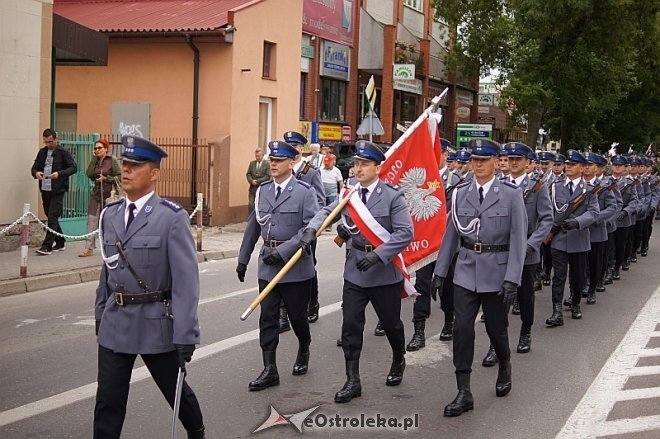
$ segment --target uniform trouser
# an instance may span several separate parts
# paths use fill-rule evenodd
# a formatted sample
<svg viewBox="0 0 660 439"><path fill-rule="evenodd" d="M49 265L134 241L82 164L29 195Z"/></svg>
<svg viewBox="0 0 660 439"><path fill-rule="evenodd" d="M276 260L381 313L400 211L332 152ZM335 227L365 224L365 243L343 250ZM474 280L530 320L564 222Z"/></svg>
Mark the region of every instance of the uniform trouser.
<svg viewBox="0 0 660 439"><path fill-rule="evenodd" d="M307 309L311 283L311 279L305 281L281 283L277 284L261 303L259 323L260 335L260 345L263 351L275 351L279 342L279 310L281 301L286 306L291 326L300 344L309 344L311 340L309 325L307 318ZM268 285L269 281L258 279L260 292Z"/></svg>
<svg viewBox="0 0 660 439"><path fill-rule="evenodd" d="M632 249L631 256L635 256L637 251L640 249L641 241L642 243L642 238L645 232L646 218L642 219L638 218L634 229L634 233L632 243Z"/></svg>
<svg viewBox="0 0 660 439"><path fill-rule="evenodd" d="M543 243L541 247L541 251L543 270L545 272L547 279L551 279L550 278L552 267L552 262L551 245Z"/></svg>
<svg viewBox="0 0 660 439"><path fill-rule="evenodd" d="M500 361L510 359L510 353L507 328L508 322L507 310L502 301L502 297L497 295L497 292L487 293L478 293L454 284L454 293L455 317L453 332L453 360L456 374L463 374L470 373L474 355L475 334L474 325L480 305L484 310L486 331Z"/></svg>
<svg viewBox="0 0 660 439"><path fill-rule="evenodd" d="M118 353L99 345L98 356L98 383L93 425L94 439L110 439L119 438L125 417L132 371L137 354L130 354ZM176 386L178 371L178 358L176 350L164 353L156 354L142 354L141 357L168 404L173 407L176 390ZM184 380L180 407L179 418L186 430L198 430L204 425L201 410L195 394ZM170 422L171 415L163 414L164 422Z"/></svg>
<svg viewBox="0 0 660 439"><path fill-rule="evenodd" d="M625 250L625 257L626 261L628 260L634 255L635 251L634 246L633 248L634 242L634 236L635 238L637 224L633 224L635 225L630 226L627 237L626 245Z"/></svg>
<svg viewBox="0 0 660 439"><path fill-rule="evenodd" d="M615 236L615 269L619 269L623 264L626 260L628 255L629 239L630 232L631 226L626 227L620 227L616 229Z"/></svg>
<svg viewBox="0 0 660 439"><path fill-rule="evenodd" d="M608 243L606 240L601 242L591 242L591 248L588 253L589 281L589 292L591 293L595 292L596 286L601 279L604 273L606 253Z"/></svg>
<svg viewBox="0 0 660 439"><path fill-rule="evenodd" d="M585 282L585 274L587 267L587 252L568 253L557 249L552 249L552 257L554 273L552 280L552 300L553 304L563 303L564 289L568 273L570 290L574 292L572 299L572 304L577 305L580 303L581 295Z"/></svg>
<svg viewBox="0 0 660 439"><path fill-rule="evenodd" d="M613 269L615 265L616 261L616 231L608 234L608 240L606 256L606 269Z"/></svg>
<svg viewBox="0 0 660 439"><path fill-rule="evenodd" d="M650 237L652 233L652 227L654 219L654 215L648 215L645 221L644 233L643 233L641 245L641 250L648 251Z"/></svg>
<svg viewBox="0 0 660 439"><path fill-rule="evenodd" d="M359 360L363 342L363 333L365 322L365 310L367 303L371 303L382 325L388 340L393 351L401 351L405 350L404 326L400 318L401 300L401 293L403 286L403 281L388 285L372 287L361 287L344 279L343 292L342 346L346 362Z"/></svg>
<svg viewBox="0 0 660 439"><path fill-rule="evenodd" d="M521 320L523 324L523 327L531 328L534 321L534 308L535 300L534 283L536 276L537 268L539 264L526 264L523 268L521 283L517 290L518 304L519 302Z"/></svg>
<svg viewBox="0 0 660 439"><path fill-rule="evenodd" d="M63 233L59 222L59 218L62 214L63 210L63 199L65 194L64 192L55 194L49 191L41 191L42 201L42 207L47 216L47 224L49 228L59 233ZM54 242L59 245L63 245L66 239L55 235L50 230L47 231L41 247L49 249L52 247Z"/></svg>
<svg viewBox="0 0 660 439"><path fill-rule="evenodd" d="M416 275L415 289L420 294L415 300L413 307L413 322L420 321L424 321L430 317L431 311L431 299L430 295L431 283L434 275L433 271L435 267L435 261L417 270ZM441 308L444 313L452 313L454 305L453 302L453 284L454 262L452 262L448 270L442 290L440 293L440 304ZM453 261L457 259L455 255Z"/></svg>

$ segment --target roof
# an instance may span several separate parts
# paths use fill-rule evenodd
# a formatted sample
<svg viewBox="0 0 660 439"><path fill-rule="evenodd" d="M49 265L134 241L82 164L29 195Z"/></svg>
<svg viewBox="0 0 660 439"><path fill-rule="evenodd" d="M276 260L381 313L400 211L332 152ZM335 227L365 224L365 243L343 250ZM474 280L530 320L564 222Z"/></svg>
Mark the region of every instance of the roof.
<svg viewBox="0 0 660 439"><path fill-rule="evenodd" d="M102 32L198 32L218 30L228 24L228 12L254 2L254 0L54 0L54 13L90 28Z"/></svg>

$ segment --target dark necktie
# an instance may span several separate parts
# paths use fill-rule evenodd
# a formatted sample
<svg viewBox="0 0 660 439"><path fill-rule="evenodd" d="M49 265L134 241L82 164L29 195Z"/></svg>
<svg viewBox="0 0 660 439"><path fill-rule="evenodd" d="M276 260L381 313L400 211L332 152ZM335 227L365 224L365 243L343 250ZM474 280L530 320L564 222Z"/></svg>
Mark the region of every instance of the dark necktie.
<svg viewBox="0 0 660 439"><path fill-rule="evenodd" d="M569 193L571 197L573 194L573 182L571 181L570 180L568 185L569 189Z"/></svg>
<svg viewBox="0 0 660 439"><path fill-rule="evenodd" d="M479 187L479 199L480 205L483 202L484 198L483 187Z"/></svg>
<svg viewBox="0 0 660 439"><path fill-rule="evenodd" d="M362 202L366 205L367 201L367 197L366 196L369 191L368 188L361 188L361 198Z"/></svg>
<svg viewBox="0 0 660 439"><path fill-rule="evenodd" d="M130 203L128 207L129 211L128 218L126 225L126 229L127 231L130 225L133 221L135 217L134 216L134 211L136 207L134 203Z"/></svg>
<svg viewBox="0 0 660 439"><path fill-rule="evenodd" d="M277 188L275 199L276 202L281 194L282 190L282 189L279 185Z"/></svg>

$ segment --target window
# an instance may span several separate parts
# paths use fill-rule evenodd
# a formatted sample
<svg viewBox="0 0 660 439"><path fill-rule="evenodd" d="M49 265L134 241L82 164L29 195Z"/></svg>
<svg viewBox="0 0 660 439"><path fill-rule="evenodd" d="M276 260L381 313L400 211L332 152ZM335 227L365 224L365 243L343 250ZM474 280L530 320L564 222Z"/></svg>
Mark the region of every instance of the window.
<svg viewBox="0 0 660 439"><path fill-rule="evenodd" d="M55 132L77 132L77 104L72 104L56 103L55 120Z"/></svg>
<svg viewBox="0 0 660 439"><path fill-rule="evenodd" d="M272 115L272 110L273 100L270 98L260 97L259 102L259 110L258 133L258 139L259 145L264 151L268 152L267 146L271 139Z"/></svg>
<svg viewBox="0 0 660 439"><path fill-rule="evenodd" d="M276 53L276 44L270 42L264 41L263 50L263 59L262 78L275 79Z"/></svg>
<svg viewBox="0 0 660 439"><path fill-rule="evenodd" d="M305 119L305 104L306 92L305 94L307 83L307 73L301 73L300 78L300 90L299 113L299 119Z"/></svg>
<svg viewBox="0 0 660 439"><path fill-rule="evenodd" d="M420 12L423 12L423 0L404 0L404 5L408 6Z"/></svg>
<svg viewBox="0 0 660 439"><path fill-rule="evenodd" d="M321 98L321 105L319 119L330 121L345 121L346 82L325 78L322 79Z"/></svg>

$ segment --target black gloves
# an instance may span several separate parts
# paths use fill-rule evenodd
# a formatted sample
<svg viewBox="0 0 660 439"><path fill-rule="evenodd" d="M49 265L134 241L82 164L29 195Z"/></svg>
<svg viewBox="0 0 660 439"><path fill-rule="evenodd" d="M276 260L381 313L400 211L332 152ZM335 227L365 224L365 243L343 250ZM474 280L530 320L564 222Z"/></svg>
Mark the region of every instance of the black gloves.
<svg viewBox="0 0 660 439"><path fill-rule="evenodd" d="M284 261L278 251L274 248L266 247L264 251L264 254L262 259L265 264L270 266L279 264Z"/></svg>
<svg viewBox="0 0 660 439"><path fill-rule="evenodd" d="M240 282L244 282L247 269L247 266L244 264L239 262L237 265L236 272L238 276L238 278Z"/></svg>
<svg viewBox="0 0 660 439"><path fill-rule="evenodd" d="M532 246L528 245L527 246L526 251L526 255L525 257L526 259L530 257L535 251L535 250Z"/></svg>
<svg viewBox="0 0 660 439"><path fill-rule="evenodd" d="M185 362L190 362L192 358L193 353L195 349L195 345L187 345L175 344L176 352L177 350L179 368L185 368Z"/></svg>
<svg viewBox="0 0 660 439"><path fill-rule="evenodd" d="M502 285L501 289L497 296L502 296L502 301L507 310L512 305L515 298L517 294L517 286L515 283L508 281L504 281Z"/></svg>
<svg viewBox="0 0 660 439"><path fill-rule="evenodd" d="M434 275L431 284L431 296L433 300L437 300L437 296L442 293L439 292L443 289L443 286L445 278L437 275Z"/></svg>
<svg viewBox="0 0 660 439"><path fill-rule="evenodd" d="M349 231L343 224L339 224L337 227L337 233L339 237L345 241L349 240L351 236L351 235Z"/></svg>
<svg viewBox="0 0 660 439"><path fill-rule="evenodd" d="M381 262L381 261L377 254L371 252L366 254L364 258L357 262L357 267L359 271L366 271Z"/></svg>
<svg viewBox="0 0 660 439"><path fill-rule="evenodd" d="M571 230L575 230L579 229L579 223L576 219L572 218L568 218L570 219L566 219L562 224L562 227L567 231Z"/></svg>
<svg viewBox="0 0 660 439"><path fill-rule="evenodd" d="M100 319L96 319L95 322L95 335L98 336L100 326L101 322L101 320Z"/></svg>
<svg viewBox="0 0 660 439"><path fill-rule="evenodd" d="M311 228L305 229L301 238L299 242L299 246L310 256L312 252L312 247L313 243L317 240L316 234L316 230Z"/></svg>
<svg viewBox="0 0 660 439"><path fill-rule="evenodd" d="M624 210L622 210L619 214L617 218L618 221L623 221L626 217L628 214L628 212Z"/></svg>

